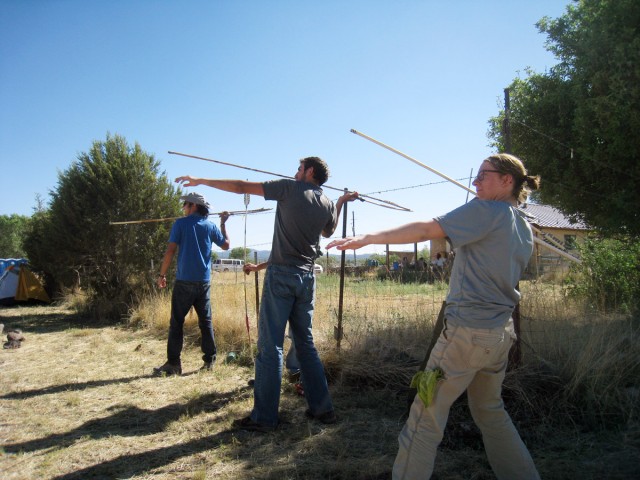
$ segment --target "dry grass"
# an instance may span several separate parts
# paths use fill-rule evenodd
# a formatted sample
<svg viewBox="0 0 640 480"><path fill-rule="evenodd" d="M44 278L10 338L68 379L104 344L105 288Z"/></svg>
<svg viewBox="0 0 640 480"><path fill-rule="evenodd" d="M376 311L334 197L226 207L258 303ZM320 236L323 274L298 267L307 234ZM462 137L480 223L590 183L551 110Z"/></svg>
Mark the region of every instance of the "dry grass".
<svg viewBox="0 0 640 480"><path fill-rule="evenodd" d="M177 378L151 378L151 368L164 362L169 306L167 297L150 298L132 317L130 323L117 326L88 324L72 310L61 306L0 309L3 324L22 328L27 339L21 349L0 351L0 437L1 441L0 470L4 479L58 478L207 479L389 479L406 403L406 386L424 352L440 298L426 287L399 287L395 295L386 287L349 281L346 295L345 340L338 354L332 337L335 320L335 295L327 277L323 298L319 295L314 329L331 381L331 389L340 419L337 425L325 426L304 418L305 403L284 380L281 404L282 426L272 434L253 434L232 429L232 420L246 415L252 405L252 392L247 383L253 371L241 363L218 363L212 373L197 373L200 361L196 320L191 318L183 358L184 376ZM628 406L629 418L614 429L588 429L584 424L568 421L582 405L566 395L564 372L553 368L556 362L533 362L547 353L529 349L525 357L532 363L510 372L505 383L505 402L545 479L636 479L640 455L640 427L636 410ZM484 455L480 437L470 418L463 399L454 406L436 465L436 479L494 479ZM242 349L248 341L244 325L244 284L230 277L218 277L213 291L216 333L221 359L227 351ZM610 362L599 359L607 370L637 354L637 330L627 328L614 344L616 322L607 322L609 334L592 331L590 348L602 355L615 354ZM585 354L574 363L586 372L593 371L594 359ZM617 403L628 386L615 387ZM529 328L531 342L537 347L536 330ZM586 376L591 382L603 378L601 372ZM616 370L614 386L625 376ZM577 385L590 385L587 380L575 378ZM411 310L424 317L416 323ZM435 300L421 303L419 296ZM255 329L255 313L249 317ZM638 377L629 382L638 387ZM556 355L563 349L552 347ZM578 333L578 322L571 322Z"/></svg>

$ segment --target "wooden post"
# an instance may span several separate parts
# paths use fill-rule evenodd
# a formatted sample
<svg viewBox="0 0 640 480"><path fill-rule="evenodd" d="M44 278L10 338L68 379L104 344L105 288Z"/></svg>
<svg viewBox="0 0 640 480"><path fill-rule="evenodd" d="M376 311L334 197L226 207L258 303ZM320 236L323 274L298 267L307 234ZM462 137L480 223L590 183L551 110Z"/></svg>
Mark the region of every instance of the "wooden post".
<svg viewBox="0 0 640 480"><path fill-rule="evenodd" d="M256 318L259 318L259 310L260 306L259 293L259 272L257 271L253 273L255 273L255 291L256 313ZM256 265L258 264L257 251L255 251L254 254L254 261Z"/></svg>
<svg viewBox="0 0 640 480"><path fill-rule="evenodd" d="M340 283L339 292L338 322L338 324L334 331L334 337L337 343L337 350L340 351L341 341L343 334L342 320L343 310L344 286L345 263L346 259L346 250L342 250L341 255ZM346 238L347 224L347 210L348 202L343 203L343 227L342 238ZM344 194L348 193L348 189L344 188Z"/></svg>

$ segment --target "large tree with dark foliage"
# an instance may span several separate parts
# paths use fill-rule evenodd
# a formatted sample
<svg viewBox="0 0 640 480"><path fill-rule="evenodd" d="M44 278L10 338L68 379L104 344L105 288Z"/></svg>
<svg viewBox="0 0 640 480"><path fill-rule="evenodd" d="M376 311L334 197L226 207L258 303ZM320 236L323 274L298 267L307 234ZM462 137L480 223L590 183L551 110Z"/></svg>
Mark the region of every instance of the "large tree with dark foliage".
<svg viewBox="0 0 640 480"><path fill-rule="evenodd" d="M78 285L91 294L93 303L101 306L101 313L118 315L126 312L154 281L158 263L163 257L171 222L156 222L122 225L110 225L112 221L162 218L180 215L179 193L163 172L159 172L159 162L137 144L131 148L123 137L107 135L106 141L95 141L88 153L81 153L69 169L59 174L57 188L52 192L49 208L34 214L24 245L31 264L45 274L47 279L58 287L72 287ZM156 266L156 271L152 272L152 261Z"/></svg>
<svg viewBox="0 0 640 480"><path fill-rule="evenodd" d="M29 217L15 214L10 215L0 215L0 258L18 258L24 256L24 251L22 245L24 232L26 229L29 221Z"/></svg>
<svg viewBox="0 0 640 480"><path fill-rule="evenodd" d="M548 34L547 49L555 54L560 62L544 74L527 70L527 78L514 80L510 87L510 106L509 117L511 152L524 159L530 172L542 175L541 201L557 207L572 217L580 219L607 234L636 237L640 236L640 3L636 0L580 0L569 6L563 16L553 20L545 17L537 23L539 31ZM506 142L504 125L505 111L491 120L489 136L497 148L504 151Z"/></svg>

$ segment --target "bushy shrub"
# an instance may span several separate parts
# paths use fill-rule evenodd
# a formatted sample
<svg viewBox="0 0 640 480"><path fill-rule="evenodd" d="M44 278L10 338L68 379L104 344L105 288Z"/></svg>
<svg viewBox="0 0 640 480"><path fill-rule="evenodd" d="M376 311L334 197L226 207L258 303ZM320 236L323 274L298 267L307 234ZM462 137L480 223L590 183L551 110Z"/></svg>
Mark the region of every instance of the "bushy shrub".
<svg viewBox="0 0 640 480"><path fill-rule="evenodd" d="M35 214L24 242L25 252L36 270L41 271L58 292L66 288L80 288L91 298L86 307L97 316L120 318L153 284L155 277L151 272L153 262L158 266L165 249L171 222L164 222L112 225L111 221L149 219L180 216L179 192L160 169L160 163L137 144L131 147L123 137L107 135L106 141L95 141L88 153L81 153L66 171L59 174L57 188L51 192L49 208Z"/></svg>
<svg viewBox="0 0 640 480"><path fill-rule="evenodd" d="M632 312L637 310L640 293L640 243L632 240L590 239L579 247L582 263L574 265L566 281L568 291L571 295L585 298L593 307L605 311L618 310L624 312Z"/></svg>

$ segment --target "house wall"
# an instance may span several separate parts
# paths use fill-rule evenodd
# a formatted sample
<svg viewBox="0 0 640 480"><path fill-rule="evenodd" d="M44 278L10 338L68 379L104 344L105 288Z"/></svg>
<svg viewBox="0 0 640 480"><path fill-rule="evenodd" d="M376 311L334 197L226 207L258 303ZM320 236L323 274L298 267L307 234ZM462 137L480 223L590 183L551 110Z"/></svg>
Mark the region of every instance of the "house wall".
<svg viewBox="0 0 640 480"><path fill-rule="evenodd" d="M572 263L572 261L563 257L551 249L546 248L542 245L535 243L533 254L528 266L528 272L535 277L546 275L563 275L567 273ZM557 240L564 244L565 240L565 235L570 235L575 236L577 244L583 243L589 232L588 230L564 229L544 227L544 228L537 226L538 229L547 234L552 236ZM540 237L542 236L536 233L536 236ZM569 248L567 251L572 252Z"/></svg>
<svg viewBox="0 0 640 480"><path fill-rule="evenodd" d="M551 235L564 244L565 239L565 235L571 235L576 237L576 243L583 243L589 231L585 230L565 229L552 228L546 227L542 228L540 227L536 227L543 232L547 234ZM545 247L539 247L543 249Z"/></svg>
<svg viewBox="0 0 640 480"><path fill-rule="evenodd" d="M448 255L451 251L451 247L449 243L446 239L435 239L430 241L430 259L433 260L436 258L437 252L442 254L446 253L448 257Z"/></svg>

